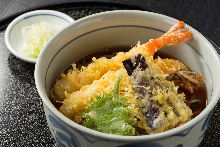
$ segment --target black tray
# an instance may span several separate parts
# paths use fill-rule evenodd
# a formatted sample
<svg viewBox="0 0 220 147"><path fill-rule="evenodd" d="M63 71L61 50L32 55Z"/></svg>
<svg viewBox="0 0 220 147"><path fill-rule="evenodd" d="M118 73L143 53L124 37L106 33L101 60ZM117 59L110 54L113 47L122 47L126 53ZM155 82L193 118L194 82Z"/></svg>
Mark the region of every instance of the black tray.
<svg viewBox="0 0 220 147"><path fill-rule="evenodd" d="M76 2L60 3L56 3L52 5L43 5L11 15L1 20L0 21L0 83L1 81L0 88L0 146L57 146L47 126L46 119L44 115L43 106L42 102L36 90L34 79L34 71L35 65L21 60L12 55L7 48L4 41L4 35L7 25L15 18L19 15L30 10L43 9L49 9L63 12L69 15L75 20L95 13L113 10L122 10L131 9L147 11L152 11L174 17L179 20L183 20L190 25L202 32L211 39L210 34L208 35L205 29L199 25L195 25L193 20L192 23L188 17L183 17L187 14L182 14L186 8L181 8L183 9L180 13L178 9L173 9L167 4L163 4L163 2L154 3L150 1L144 5L136 3L120 2L115 2L109 1L105 2L95 1L85 2L74 1ZM213 112L213 115L211 119L210 125L204 135L204 138L199 147L214 146L220 146L219 136L220 128L220 120L218 116L220 115L220 104L219 101ZM220 48L212 40L218 39L217 37L213 37L210 41L220 54ZM160 7L164 8L160 12ZM174 16L175 11L177 11L176 15Z"/></svg>

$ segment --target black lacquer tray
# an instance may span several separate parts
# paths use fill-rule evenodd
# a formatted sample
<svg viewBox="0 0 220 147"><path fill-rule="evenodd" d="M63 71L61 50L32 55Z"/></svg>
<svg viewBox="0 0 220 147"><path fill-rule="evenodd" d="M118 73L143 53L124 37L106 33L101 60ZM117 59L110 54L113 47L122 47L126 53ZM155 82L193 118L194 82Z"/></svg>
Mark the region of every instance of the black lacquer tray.
<svg viewBox="0 0 220 147"><path fill-rule="evenodd" d="M57 146L51 134L47 125L42 102L36 90L34 79L34 71L35 65L30 63L25 62L17 58L10 53L5 44L4 37L5 29L10 22L19 15L27 11L43 9L49 9L64 12L76 20L83 17L96 13L114 10L130 10L134 9L137 10L150 11L167 15L183 21L192 26L199 31L203 33L203 35L208 36L210 41L216 49L219 54L220 52L218 41L220 35L216 36L216 32L211 30L218 26L210 27L211 22L203 24L204 26L201 24L203 17L199 17L200 20L195 20L196 15L195 13L201 11L206 7L192 2L192 5L186 4L182 1L178 1L185 7L171 7L171 5L176 6L181 5L174 2L167 1L167 3L160 1L156 3L150 0L144 5L137 3L129 3L129 1L87 1L79 2L81 1L57 3L44 5L40 5L37 7L14 14L0 20L0 146ZM204 135L204 138L199 147L215 146L220 146L220 109L220 103L219 101L213 112L209 127ZM186 11L187 7L190 8L196 7L197 4L201 10L195 9L191 9L190 12ZM212 21L212 17L208 19ZM219 29L216 30L219 34ZM210 7L211 4L206 6ZM194 14L191 16L187 15Z"/></svg>

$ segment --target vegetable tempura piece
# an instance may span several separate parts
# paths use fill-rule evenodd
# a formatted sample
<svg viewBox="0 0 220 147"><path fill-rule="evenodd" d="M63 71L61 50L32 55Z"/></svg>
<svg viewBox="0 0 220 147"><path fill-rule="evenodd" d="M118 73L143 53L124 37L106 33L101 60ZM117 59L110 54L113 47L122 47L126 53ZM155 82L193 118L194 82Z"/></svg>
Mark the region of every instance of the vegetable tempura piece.
<svg viewBox="0 0 220 147"><path fill-rule="evenodd" d="M123 63L130 77L134 92L138 95L139 104L145 117L147 123L151 131L147 130L149 134L157 133L162 132L169 129L170 127L174 127L179 124L187 122L192 114L191 108L187 107L183 100L184 98L184 94L177 94L177 88L173 82L168 81L165 79L166 75L151 61L147 61L143 55L139 53L134 56L123 61Z"/></svg>
<svg viewBox="0 0 220 147"><path fill-rule="evenodd" d="M128 107L129 103L124 103L127 97L124 97L120 96L119 91L119 87L122 74L120 74L117 79L115 83L114 87L110 93L108 94L103 91L103 95L102 96L98 95L95 94L97 100L96 101L92 98L91 97L92 103L93 104L88 104L88 108L86 108L86 113L82 114L86 120L82 124L87 127L96 130L100 132L111 134L120 135L134 135L135 131L135 130L131 125L135 123L135 119L131 119L131 108Z"/></svg>

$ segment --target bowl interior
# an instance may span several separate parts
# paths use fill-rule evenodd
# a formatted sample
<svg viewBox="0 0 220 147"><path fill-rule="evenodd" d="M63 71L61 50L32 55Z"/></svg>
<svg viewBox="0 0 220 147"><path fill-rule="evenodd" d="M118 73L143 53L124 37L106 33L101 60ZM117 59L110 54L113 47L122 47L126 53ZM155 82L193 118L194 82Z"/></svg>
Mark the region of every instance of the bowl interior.
<svg viewBox="0 0 220 147"><path fill-rule="evenodd" d="M145 43L149 41L149 39L157 38L164 34L171 26L177 22L175 19L149 12L129 11L116 11L118 12L105 13L84 18L78 21L61 32L48 43L40 57L40 59L37 63L36 70L36 83L40 94L44 102L49 108L55 110L48 98L51 89L57 77L64 68L78 58L87 53L100 49L110 47L121 46L136 45L138 41ZM205 82L207 90L209 105L212 105L203 116L199 115L200 119L206 115L214 106L217 101L219 94L219 76L216 75L220 72L219 59L217 53L210 43L199 33L188 25L184 27L188 27L193 34L194 38L187 43L171 47L163 47L160 52L164 52L178 59L190 67L192 70L201 74L206 78ZM169 131L175 132L190 126L188 125L184 125ZM61 113L56 115L62 115ZM74 126L74 123L70 124Z"/></svg>

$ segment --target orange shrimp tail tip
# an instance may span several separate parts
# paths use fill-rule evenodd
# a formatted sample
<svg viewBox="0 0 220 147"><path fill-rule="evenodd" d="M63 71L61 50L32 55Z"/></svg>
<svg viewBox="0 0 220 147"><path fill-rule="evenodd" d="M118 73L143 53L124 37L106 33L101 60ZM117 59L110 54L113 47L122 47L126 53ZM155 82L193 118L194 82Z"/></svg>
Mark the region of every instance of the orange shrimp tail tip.
<svg viewBox="0 0 220 147"><path fill-rule="evenodd" d="M184 23L183 21L180 21L178 22L169 29L167 33L170 33L176 31L182 27L183 27Z"/></svg>
<svg viewBox="0 0 220 147"><path fill-rule="evenodd" d="M181 44L188 41L192 39L192 33L187 30L189 29L182 29L184 30L179 30L172 33L167 34L163 36L163 41L164 39L165 46L172 46Z"/></svg>

